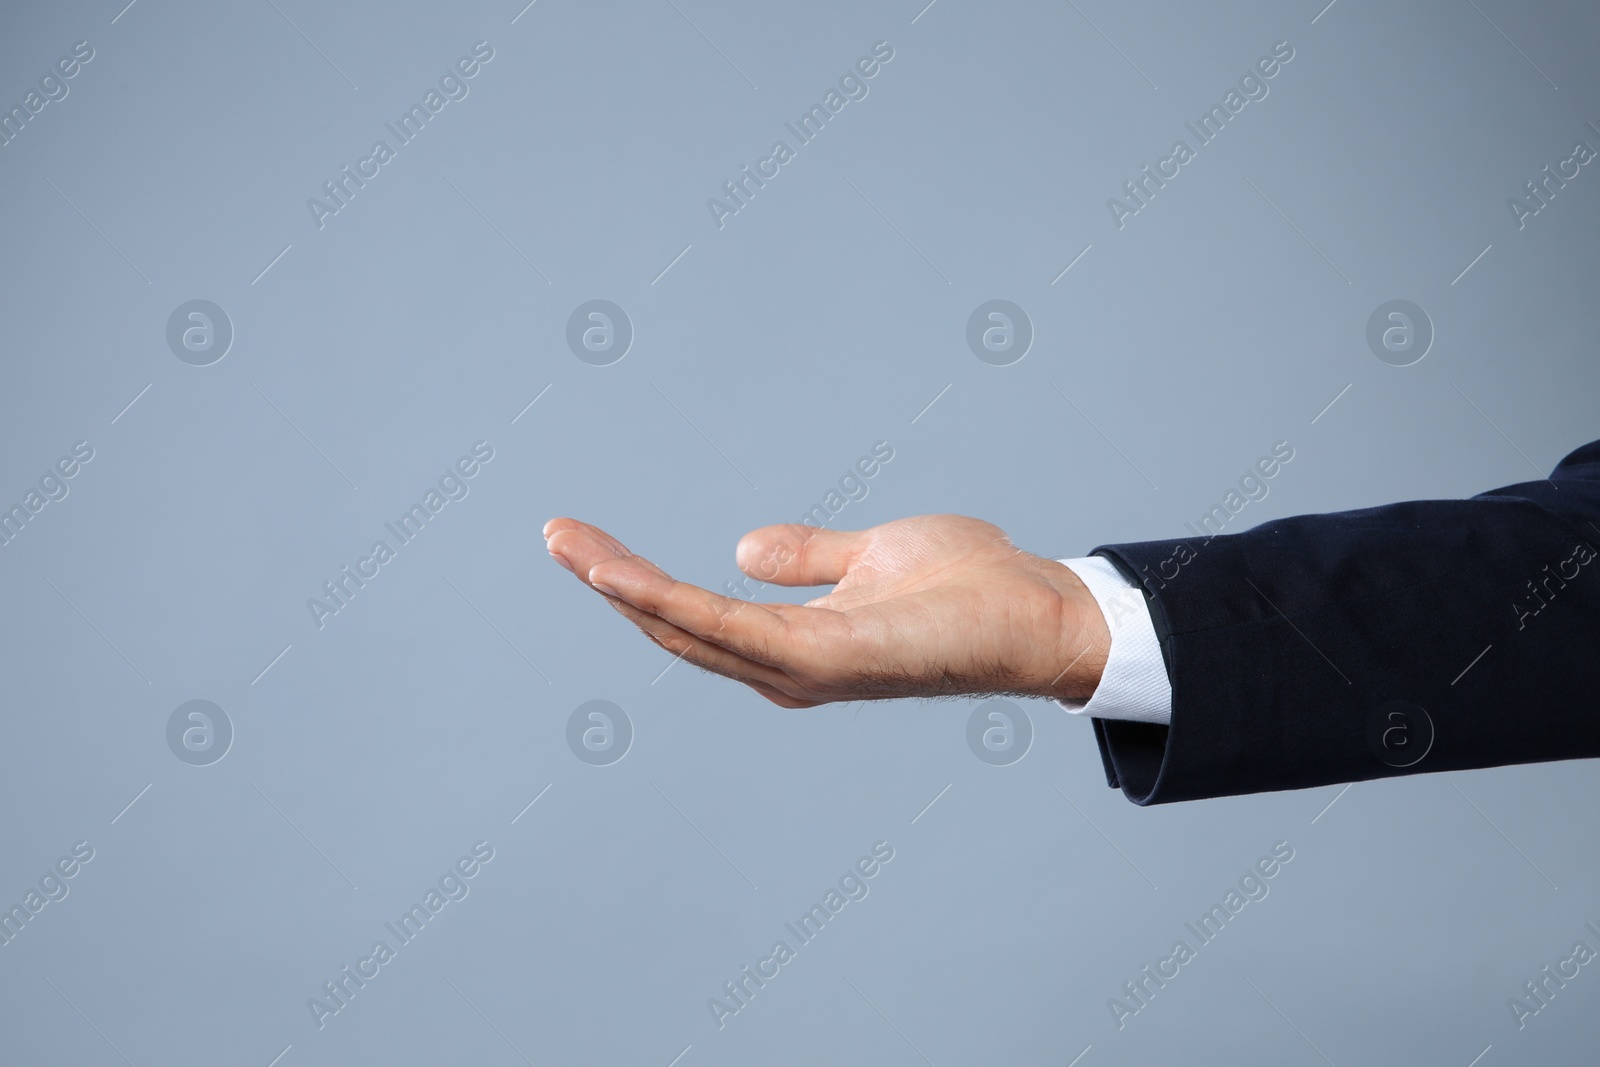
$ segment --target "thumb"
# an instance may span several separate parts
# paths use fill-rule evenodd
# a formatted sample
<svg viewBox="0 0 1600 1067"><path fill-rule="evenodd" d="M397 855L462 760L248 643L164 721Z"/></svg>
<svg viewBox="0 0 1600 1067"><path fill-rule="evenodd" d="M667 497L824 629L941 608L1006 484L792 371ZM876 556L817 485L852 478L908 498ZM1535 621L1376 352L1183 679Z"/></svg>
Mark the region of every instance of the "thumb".
<svg viewBox="0 0 1600 1067"><path fill-rule="evenodd" d="M865 548L869 534L865 531L837 531L801 524L780 524L757 529L746 534L736 548L736 561L743 572L762 581L788 586L810 586L839 583L855 558Z"/></svg>

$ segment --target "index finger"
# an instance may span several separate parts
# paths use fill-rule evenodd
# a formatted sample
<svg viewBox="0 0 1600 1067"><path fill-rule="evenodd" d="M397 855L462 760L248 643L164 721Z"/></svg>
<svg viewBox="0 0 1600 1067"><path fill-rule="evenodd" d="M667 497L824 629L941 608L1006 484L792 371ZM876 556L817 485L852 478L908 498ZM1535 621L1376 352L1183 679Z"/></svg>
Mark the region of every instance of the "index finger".
<svg viewBox="0 0 1600 1067"><path fill-rule="evenodd" d="M812 667L819 660L815 653L817 627L843 624L843 616L825 609L758 604L724 596L654 571L631 559L617 558L596 563L587 574L590 585L699 637L755 662L783 669Z"/></svg>

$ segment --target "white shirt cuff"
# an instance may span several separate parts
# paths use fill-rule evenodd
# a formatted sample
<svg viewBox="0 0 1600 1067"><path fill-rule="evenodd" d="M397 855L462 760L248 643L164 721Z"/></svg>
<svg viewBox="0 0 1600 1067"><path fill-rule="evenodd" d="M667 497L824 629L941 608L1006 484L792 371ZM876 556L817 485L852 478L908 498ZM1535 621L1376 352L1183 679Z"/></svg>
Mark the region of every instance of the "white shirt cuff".
<svg viewBox="0 0 1600 1067"><path fill-rule="evenodd" d="M1107 559L1095 557L1059 559L1086 585L1104 615L1111 638L1109 656L1096 690L1087 701L1056 700L1057 704L1071 714L1169 725L1171 716L1171 686L1144 594Z"/></svg>

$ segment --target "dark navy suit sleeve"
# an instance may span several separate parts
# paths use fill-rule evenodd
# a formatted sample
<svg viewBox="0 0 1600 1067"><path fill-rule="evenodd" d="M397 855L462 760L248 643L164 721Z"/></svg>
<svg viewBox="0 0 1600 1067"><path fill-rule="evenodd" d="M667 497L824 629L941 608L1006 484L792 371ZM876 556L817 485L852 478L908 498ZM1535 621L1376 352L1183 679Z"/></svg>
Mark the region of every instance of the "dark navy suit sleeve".
<svg viewBox="0 0 1600 1067"><path fill-rule="evenodd" d="M1600 756L1600 444L1599 440L1573 452L1544 480L1512 485L1465 500L1420 501L1271 522L1240 533L1193 539L1109 545L1095 549L1143 587L1173 688L1169 725L1098 719L1093 722L1109 781L1139 805L1349 782L1393 775Z"/></svg>

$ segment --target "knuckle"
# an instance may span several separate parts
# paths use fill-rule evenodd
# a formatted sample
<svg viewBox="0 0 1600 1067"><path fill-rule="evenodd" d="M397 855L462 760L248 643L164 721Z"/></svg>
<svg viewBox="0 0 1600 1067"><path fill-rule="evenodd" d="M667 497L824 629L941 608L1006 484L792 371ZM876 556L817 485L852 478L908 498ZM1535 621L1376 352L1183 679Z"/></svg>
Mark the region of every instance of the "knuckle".
<svg viewBox="0 0 1600 1067"><path fill-rule="evenodd" d="M677 657L681 657L695 661L696 657L694 656L695 646L691 640L680 636L669 635L661 638L655 638L657 644L666 651Z"/></svg>

